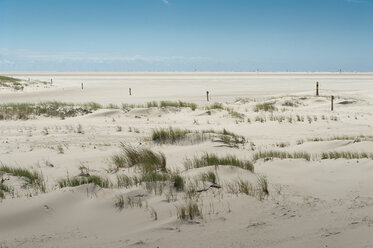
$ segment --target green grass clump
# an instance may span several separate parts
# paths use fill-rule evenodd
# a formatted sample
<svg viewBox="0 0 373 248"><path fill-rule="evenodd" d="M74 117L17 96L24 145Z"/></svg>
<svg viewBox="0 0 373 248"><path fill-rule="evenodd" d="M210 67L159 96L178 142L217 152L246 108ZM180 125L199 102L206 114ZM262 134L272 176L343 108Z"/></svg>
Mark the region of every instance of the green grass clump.
<svg viewBox="0 0 373 248"><path fill-rule="evenodd" d="M276 151L270 150L272 151L260 151L254 154L253 157L253 161L256 161L260 159L264 159L266 160L275 158L286 159L304 159L310 162L311 156L309 153L305 152L294 152L292 153L280 151Z"/></svg>
<svg viewBox="0 0 373 248"><path fill-rule="evenodd" d="M162 153L157 153L147 148L135 148L131 146L121 143L122 153L114 156L113 161L117 161L117 165L120 165L120 167L131 167L137 165L139 166L143 173L154 172L159 170L162 171L166 171L166 156Z"/></svg>
<svg viewBox="0 0 373 248"><path fill-rule="evenodd" d="M187 108L187 107L194 111L195 110L197 109L197 104L193 103L191 103L179 101L179 107L183 108Z"/></svg>
<svg viewBox="0 0 373 248"><path fill-rule="evenodd" d="M0 87L13 88L15 90L23 90L26 84L23 84L20 79L15 78L11 77L3 76L0 75Z"/></svg>
<svg viewBox="0 0 373 248"><path fill-rule="evenodd" d="M62 179L58 181L59 186L60 188L69 187L76 187L81 185L88 184L92 183L103 188L107 188L111 187L111 185L110 181L106 178L95 175L91 175L87 177L78 177Z"/></svg>
<svg viewBox="0 0 373 248"><path fill-rule="evenodd" d="M160 101L159 103L155 101L151 101L153 102L149 102L146 104L147 108L156 107L166 108L167 107L187 108L191 108L194 111L197 107L198 106L194 103L191 103L179 101Z"/></svg>
<svg viewBox="0 0 373 248"><path fill-rule="evenodd" d="M171 143L171 144L179 141L185 138L187 134L192 133L192 131L190 130L184 129L184 130L170 127L166 129L164 128L162 128L156 129L152 131L152 140L155 142L162 144Z"/></svg>
<svg viewBox="0 0 373 248"><path fill-rule="evenodd" d="M369 135L365 135L351 136L346 135L342 136L335 136L324 138L320 137L316 137L307 139L307 141L312 142L330 141L343 140L350 140L356 142L369 141L373 141L373 136Z"/></svg>
<svg viewBox="0 0 373 248"><path fill-rule="evenodd" d="M229 109L228 112L233 118L242 119L246 118L244 117L246 116L242 113L237 112L231 109Z"/></svg>
<svg viewBox="0 0 373 248"><path fill-rule="evenodd" d="M218 134L222 142L229 145L236 144L242 144L246 142L246 141L245 137L234 133L226 130L227 129L223 129L223 131L216 131L212 129L208 130L202 130L202 134Z"/></svg>
<svg viewBox="0 0 373 248"><path fill-rule="evenodd" d="M131 104L123 103L121 107L121 109L125 111L129 111L130 109L139 108L143 108L146 106L139 104Z"/></svg>
<svg viewBox="0 0 373 248"><path fill-rule="evenodd" d="M63 118L68 117L74 117L74 116L87 114L103 107L100 104L91 102L92 103L77 104L60 102L54 101L49 102L31 103L16 103L0 104L0 120L19 119L26 120L36 116L57 117Z"/></svg>
<svg viewBox="0 0 373 248"><path fill-rule="evenodd" d="M43 192L47 191L46 190L45 182L42 174L35 171L31 171L26 169L20 168L14 168L3 165L0 168L0 172L11 174L13 176L20 177L26 179L29 184L30 184L39 190Z"/></svg>
<svg viewBox="0 0 373 248"><path fill-rule="evenodd" d="M223 105L220 103L215 103L207 107L207 110L217 109L222 110L224 109Z"/></svg>
<svg viewBox="0 0 373 248"><path fill-rule="evenodd" d="M5 193L3 192L9 192L10 190L10 188L4 184L0 182L0 199L4 199L5 197Z"/></svg>
<svg viewBox="0 0 373 248"><path fill-rule="evenodd" d="M200 157L196 157L192 159L187 159L184 164L186 168L187 169L204 167L214 165L228 165L242 168L253 172L254 168L253 164L249 161L247 161L239 160L236 156L232 155L228 155L224 157L220 157L215 154L213 154L205 153L204 155Z"/></svg>
<svg viewBox="0 0 373 248"><path fill-rule="evenodd" d="M176 190L180 191L184 190L184 187L185 185L183 177L182 177L179 175L174 175L172 179L173 179L173 184L176 189Z"/></svg>
<svg viewBox="0 0 373 248"><path fill-rule="evenodd" d="M151 101L153 102L149 102L145 105L147 105L147 108L155 107L159 107L159 103L155 101Z"/></svg>
<svg viewBox="0 0 373 248"><path fill-rule="evenodd" d="M271 112L276 111L277 109L273 104L269 103L262 103L264 104L259 104L255 105L254 110L256 112L262 111Z"/></svg>
<svg viewBox="0 0 373 248"><path fill-rule="evenodd" d="M126 161L125 157L121 154L116 154L112 156L111 159L113 163L117 168L121 168L126 167Z"/></svg>
<svg viewBox="0 0 373 248"><path fill-rule="evenodd" d="M299 103L301 102L297 101L286 100L282 105L282 106L291 107L297 107L301 104Z"/></svg>
<svg viewBox="0 0 373 248"><path fill-rule="evenodd" d="M166 173L156 172L147 172L143 174L142 174L140 178L138 179L139 183L146 182L144 183L151 182L164 182L170 180L170 175Z"/></svg>
<svg viewBox="0 0 373 248"><path fill-rule="evenodd" d="M22 80L15 78L11 77L3 76L0 75L0 81L3 82L9 82L16 83L14 82L19 82Z"/></svg>
<svg viewBox="0 0 373 248"><path fill-rule="evenodd" d="M194 103L190 103L179 101L162 101L159 103L159 107L172 107L187 108L187 107L192 109L194 111L197 107L198 106Z"/></svg>
<svg viewBox="0 0 373 248"><path fill-rule="evenodd" d="M178 102L168 101L161 101L159 104L160 107L179 107L179 103Z"/></svg>
<svg viewBox="0 0 373 248"><path fill-rule="evenodd" d="M373 159L373 153L369 153L361 152L362 153L356 152L341 152L334 151L330 152L323 152L321 156L322 159L341 159L339 158L346 159L360 159L367 158Z"/></svg>
<svg viewBox="0 0 373 248"><path fill-rule="evenodd" d="M244 194L255 197L261 200L265 199L265 197L269 195L268 184L266 177L262 176L258 176L257 180L257 184L256 186L246 180L239 179L232 183L227 184L228 192L235 194L240 194L238 193Z"/></svg>
<svg viewBox="0 0 373 248"><path fill-rule="evenodd" d="M210 182L214 184L218 183L217 182L216 176L214 172L208 172L201 174L201 176L200 176L202 181L206 181Z"/></svg>
<svg viewBox="0 0 373 248"><path fill-rule="evenodd" d="M126 175L117 175L117 187L120 188L129 188L136 184L137 182L137 180L135 180L132 178Z"/></svg>
<svg viewBox="0 0 373 248"><path fill-rule="evenodd" d="M120 107L118 105L114 104L110 103L112 104L108 104L105 108L110 109L119 109Z"/></svg>
<svg viewBox="0 0 373 248"><path fill-rule="evenodd" d="M202 217L202 210L201 210L196 202L191 201L189 202L179 206L176 206L177 211L177 215L179 219L184 221L193 220L199 217Z"/></svg>

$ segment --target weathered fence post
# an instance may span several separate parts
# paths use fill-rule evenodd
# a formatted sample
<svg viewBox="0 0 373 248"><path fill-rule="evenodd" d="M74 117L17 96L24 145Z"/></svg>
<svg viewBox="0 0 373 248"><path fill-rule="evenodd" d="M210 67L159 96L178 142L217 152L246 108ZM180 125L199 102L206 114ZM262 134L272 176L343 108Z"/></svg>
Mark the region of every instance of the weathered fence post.
<svg viewBox="0 0 373 248"><path fill-rule="evenodd" d="M207 101L209 101L209 91L206 91Z"/></svg>
<svg viewBox="0 0 373 248"><path fill-rule="evenodd" d="M84 86L83 88L83 83L81 83L81 88L83 91Z"/></svg>
<svg viewBox="0 0 373 248"><path fill-rule="evenodd" d="M317 82L316 85L316 96L319 96L319 82Z"/></svg>
<svg viewBox="0 0 373 248"><path fill-rule="evenodd" d="M53 84L53 80L51 78L50 82L51 86Z"/></svg>
<svg viewBox="0 0 373 248"><path fill-rule="evenodd" d="M335 110L334 109L334 96L331 96L331 111Z"/></svg>
<svg viewBox="0 0 373 248"><path fill-rule="evenodd" d="M129 88L129 95L131 96L132 95L131 88Z"/></svg>

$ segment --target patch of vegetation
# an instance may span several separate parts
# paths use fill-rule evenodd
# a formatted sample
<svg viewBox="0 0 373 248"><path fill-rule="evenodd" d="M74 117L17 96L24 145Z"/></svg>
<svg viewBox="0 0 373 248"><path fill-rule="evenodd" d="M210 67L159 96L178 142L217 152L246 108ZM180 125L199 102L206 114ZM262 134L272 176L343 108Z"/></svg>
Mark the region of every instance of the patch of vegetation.
<svg viewBox="0 0 373 248"><path fill-rule="evenodd" d="M257 112L261 111L272 112L277 110L277 108L273 105L275 104L269 103L264 103L260 104L256 104L254 108L254 111Z"/></svg>
<svg viewBox="0 0 373 248"><path fill-rule="evenodd" d="M282 106L291 107L297 107L301 104L299 103L301 102L297 101L286 100L282 105Z"/></svg>
<svg viewBox="0 0 373 248"><path fill-rule="evenodd" d="M202 209L200 209L197 203L192 201L191 201L184 204L177 206L176 205L177 212L177 216L180 220L187 221L191 221L197 218L202 218Z"/></svg>
<svg viewBox="0 0 373 248"><path fill-rule="evenodd" d="M15 168L3 165L0 168L0 172L7 173L13 176L24 178L26 181L34 187L42 192L46 192L46 187L44 179L42 174L38 172L25 169L21 168Z"/></svg>
<svg viewBox="0 0 373 248"><path fill-rule="evenodd" d="M165 172L166 170L166 156L162 153L157 153L147 148L135 148L131 146L121 143L122 152L120 154L114 155L112 159L118 167L131 167L136 165L139 166L140 170L145 173L158 171L159 170Z"/></svg>
<svg viewBox="0 0 373 248"><path fill-rule="evenodd" d="M254 197L258 198L260 200L264 200L266 196L268 196L269 195L268 184L266 177L262 176L258 176L257 181L257 185L255 186L251 183L248 181L240 179L232 183L227 184L228 192L235 194L239 194L239 193L248 195Z"/></svg>
<svg viewBox="0 0 373 248"><path fill-rule="evenodd" d="M242 168L248 170L252 172L254 171L254 167L252 163L249 161L239 160L236 156L232 155L228 155L224 157L220 157L215 154L213 154L205 153L204 155L200 157L196 157L192 159L187 159L184 164L187 170L188 169L197 168L209 166L214 165L228 165Z"/></svg>
<svg viewBox="0 0 373 248"><path fill-rule="evenodd" d="M195 103L191 103L179 101L160 101L159 103L155 101L153 101L147 103L147 108L155 107L159 107L164 108L168 107L185 108L190 108L194 111L196 108L197 110L197 105Z"/></svg>
<svg viewBox="0 0 373 248"><path fill-rule="evenodd" d="M211 105L206 108L208 110L216 109L221 110L225 109L224 108L222 104L220 103L215 103Z"/></svg>
<svg viewBox="0 0 373 248"><path fill-rule="evenodd" d="M0 183L0 199L4 199L5 197L5 192L9 192L10 190L10 188L1 182Z"/></svg>
<svg viewBox="0 0 373 248"><path fill-rule="evenodd" d="M117 175L117 187L120 188L129 188L136 184L137 182L137 180L133 180L133 178L126 175Z"/></svg>
<svg viewBox="0 0 373 248"><path fill-rule="evenodd" d="M202 181L206 181L210 182L214 184L218 183L217 182L216 174L214 172L210 171L211 172L207 172L200 175L202 176L200 176Z"/></svg>
<svg viewBox="0 0 373 248"><path fill-rule="evenodd" d="M246 116L242 113L237 112L232 109L229 109L228 112L232 117L243 120L245 117Z"/></svg>
<svg viewBox="0 0 373 248"><path fill-rule="evenodd" d="M162 128L156 129L152 131L152 138L151 138L154 142L162 144L166 144L167 143L172 144L182 140L186 137L186 135L193 132L193 131L185 129L184 130L176 128L169 127L168 129Z"/></svg>
<svg viewBox="0 0 373 248"><path fill-rule="evenodd" d="M17 119L26 120L38 116L55 117L59 117L63 119L66 117L73 117L78 115L82 115L90 113L103 107L99 104L95 103L76 104L53 101L50 102L30 103L14 103L0 104L0 120L4 120Z"/></svg>
<svg viewBox="0 0 373 248"><path fill-rule="evenodd" d="M323 152L321 156L322 159L341 159L339 158L346 159L361 159L366 158L373 159L373 153L357 152L341 152L333 151L331 152Z"/></svg>
<svg viewBox="0 0 373 248"><path fill-rule="evenodd" d="M19 79L11 77L3 76L0 75L0 87L11 88L13 88L15 90L23 90L26 85L22 83L23 82Z"/></svg>
<svg viewBox="0 0 373 248"><path fill-rule="evenodd" d="M58 181L59 186L60 188L69 187L76 187L81 185L93 183L94 184L101 187L102 188L108 188L112 186L112 185L108 179L100 176L94 175L90 175L86 177L82 177L80 176L71 178L67 177L66 179L62 179Z"/></svg>
<svg viewBox="0 0 373 248"><path fill-rule="evenodd" d="M275 158L286 159L304 159L310 162L311 156L309 153L305 152L294 152L292 153L280 151L275 151L271 150L269 151L262 151L256 152L253 156L253 161L256 161L260 159L269 160L271 160Z"/></svg>
<svg viewBox="0 0 373 248"><path fill-rule="evenodd" d="M121 107L122 110L127 111L128 111L135 108L145 108L145 106L140 104L131 104L123 103Z"/></svg>
<svg viewBox="0 0 373 248"><path fill-rule="evenodd" d="M244 144L246 141L245 137L226 130L227 129L223 129L223 131L217 131L210 129L212 130L203 130L202 133L204 134L208 133L213 134L218 134L222 142L229 145L236 144Z"/></svg>
<svg viewBox="0 0 373 248"><path fill-rule="evenodd" d="M256 122L261 122L262 123L266 122L266 117L264 116L256 116L255 119Z"/></svg>
<svg viewBox="0 0 373 248"><path fill-rule="evenodd" d="M131 207L131 208L135 207L142 208L143 204L143 201L141 197L130 196L118 195L117 195L114 200L114 206L120 211L121 211L125 208Z"/></svg>
<svg viewBox="0 0 373 248"><path fill-rule="evenodd" d="M120 109L120 107L118 105L114 104L109 104L104 108L111 109Z"/></svg>
<svg viewBox="0 0 373 248"><path fill-rule="evenodd" d="M185 185L183 177L182 177L179 175L174 175L173 178L173 184L175 188L177 191L181 191L184 190L184 185Z"/></svg>
<svg viewBox="0 0 373 248"><path fill-rule="evenodd" d="M369 141L373 141L373 136L369 135L350 136L345 135L346 136L335 136L323 138L324 137L316 137L307 139L307 141L312 142L333 141L340 140L350 140L356 142Z"/></svg>
<svg viewBox="0 0 373 248"><path fill-rule="evenodd" d="M159 107L159 103L155 101L151 101L153 102L149 102L145 105L147 105L147 108L156 107L158 108Z"/></svg>

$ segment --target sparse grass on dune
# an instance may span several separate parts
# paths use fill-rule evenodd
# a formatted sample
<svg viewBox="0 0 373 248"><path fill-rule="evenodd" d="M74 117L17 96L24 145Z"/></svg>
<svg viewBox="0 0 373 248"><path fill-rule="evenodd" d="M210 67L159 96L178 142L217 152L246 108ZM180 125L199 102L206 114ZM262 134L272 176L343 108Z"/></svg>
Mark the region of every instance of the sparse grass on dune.
<svg viewBox="0 0 373 248"><path fill-rule="evenodd" d="M273 105L275 104L269 103L261 103L263 104L259 104L255 105L254 110L256 112L262 111L271 112L275 111L278 109Z"/></svg>
<svg viewBox="0 0 373 248"><path fill-rule="evenodd" d="M179 101L159 101L161 102L151 101L153 102L149 102L145 105L149 108L154 107L158 107L162 108L169 107L186 108L190 108L194 111L197 107L198 106L194 103L191 103Z"/></svg>
<svg viewBox="0 0 373 248"><path fill-rule="evenodd" d="M282 106L291 107L298 107L300 104L301 103L297 100L285 100L282 105Z"/></svg>
<svg viewBox="0 0 373 248"><path fill-rule="evenodd" d="M9 192L10 190L10 188L4 184L0 182L0 199L4 199L5 197L5 192Z"/></svg>
<svg viewBox="0 0 373 248"><path fill-rule="evenodd" d="M192 159L187 159L184 163L186 169L198 168L203 167L214 165L226 165L238 167L254 172L254 167L252 163L250 161L246 160L241 160L236 157L237 156L232 155L228 155L224 157L220 157L215 154L213 154L205 153L204 155L200 157L196 157Z"/></svg>
<svg viewBox="0 0 373 248"><path fill-rule="evenodd" d="M227 129L223 129L223 131L216 131L212 129L208 130L202 130L202 133L218 134L222 142L229 145L236 144L244 144L246 141L245 137L234 133L226 130Z"/></svg>
<svg viewBox="0 0 373 248"><path fill-rule="evenodd" d="M157 153L147 148L135 148L131 146L121 143L122 152L113 156L112 159L114 163L118 167L130 167L138 165L141 171L146 172L162 171L166 171L166 156L162 153Z"/></svg>
<svg viewBox="0 0 373 248"><path fill-rule="evenodd" d="M342 152L332 151L330 152L323 152L321 155L321 159L361 159L365 158L369 159L373 159L373 153L357 152L347 152L349 151Z"/></svg>
<svg viewBox="0 0 373 248"><path fill-rule="evenodd" d="M240 194L238 193L244 194L255 197L262 201L262 200L266 199L264 198L269 195L268 182L266 177L261 175L257 176L257 181L256 185L254 185L248 181L241 179L239 179L231 183L227 183L228 192L235 194Z"/></svg>
<svg viewBox="0 0 373 248"><path fill-rule="evenodd" d="M11 77L3 76L0 75L0 87L11 88L13 88L15 90L23 90L26 85L22 83L22 79L21 81L20 79Z"/></svg>
<svg viewBox="0 0 373 248"><path fill-rule="evenodd" d="M373 141L373 136L371 135L366 135L352 136L344 135L342 136L334 136L325 138L321 137L308 138L307 141L312 142L332 141L343 140L350 140L355 142L368 141Z"/></svg>
<svg viewBox="0 0 373 248"><path fill-rule="evenodd" d="M176 143L189 138L189 139L204 140L206 135L208 139L209 138L213 137L213 134L217 134L220 141L230 146L240 144L244 144L246 141L245 137L223 129L223 131L209 130L195 131L187 129L183 129L168 127L170 128L162 128L154 129L152 132L151 140L157 143L162 144L171 144ZM187 136L193 133L194 137Z"/></svg>
<svg viewBox="0 0 373 248"><path fill-rule="evenodd" d="M205 108L208 110L216 109L220 110L223 110L224 108L222 104L220 103L215 103Z"/></svg>
<svg viewBox="0 0 373 248"><path fill-rule="evenodd" d="M196 219L197 218L202 218L202 210L198 205L197 203L193 201L190 201L175 207L177 210L177 216L180 220L187 221L191 221Z"/></svg>
<svg viewBox="0 0 373 248"><path fill-rule="evenodd" d="M0 104L0 120L19 119L26 120L32 118L36 116L57 117L63 118L68 117L73 117L78 115L82 115L90 113L103 107L100 104L91 102L91 103L76 104L53 101L50 102L30 103L14 103Z"/></svg>
<svg viewBox="0 0 373 248"><path fill-rule="evenodd" d="M215 173L211 171L209 172L207 172L200 175L201 180L204 181L205 181L215 184L217 183L217 178Z"/></svg>
<svg viewBox="0 0 373 248"><path fill-rule="evenodd" d="M0 81L3 82L17 82L21 81L20 79L11 77L4 76L0 75Z"/></svg>
<svg viewBox="0 0 373 248"><path fill-rule="evenodd" d="M275 158L286 159L304 159L308 161L312 160L311 159L311 155L309 153L305 152L297 152L289 153L291 152L277 151L272 150L268 151L261 151L254 153L253 157L253 161L258 161L256 160L262 159L266 160Z"/></svg>
<svg viewBox="0 0 373 248"><path fill-rule="evenodd" d="M75 177L71 178L67 177L66 179L62 179L58 181L59 186L60 188L69 187L76 187L81 185L88 184L92 183L103 188L108 188L112 186L112 185L108 179L100 176L94 175L89 175L91 176L83 177Z"/></svg>
<svg viewBox="0 0 373 248"><path fill-rule="evenodd" d="M157 143L163 144L170 143L174 143L180 141L185 138L187 134L192 133L193 131L185 129L181 129L169 127L168 129L162 128L156 129L152 131L152 140Z"/></svg>
<svg viewBox="0 0 373 248"><path fill-rule="evenodd" d="M27 182L35 188L41 191L41 192L45 192L46 191L46 187L44 179L42 174L38 172L25 169L21 168L15 168L4 165L1 165L0 170L0 172L7 173L13 176L20 177L26 179Z"/></svg>
<svg viewBox="0 0 373 248"><path fill-rule="evenodd" d="M147 102L145 105L141 104L122 104L122 109L127 111L131 109L140 108L164 108L169 107L186 108L190 108L194 111L198 107L197 104L188 102L178 101L159 101L161 102L154 101L150 101L152 102Z"/></svg>

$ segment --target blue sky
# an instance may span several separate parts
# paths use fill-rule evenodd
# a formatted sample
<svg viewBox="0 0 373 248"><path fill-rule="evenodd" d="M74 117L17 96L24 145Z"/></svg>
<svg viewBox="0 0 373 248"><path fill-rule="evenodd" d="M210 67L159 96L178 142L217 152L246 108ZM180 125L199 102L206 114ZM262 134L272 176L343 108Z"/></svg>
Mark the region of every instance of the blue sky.
<svg viewBox="0 0 373 248"><path fill-rule="evenodd" d="M345 71L373 71L373 0L169 0L0 0L0 71L194 71L253 71L258 69L262 71L336 71L340 68Z"/></svg>

